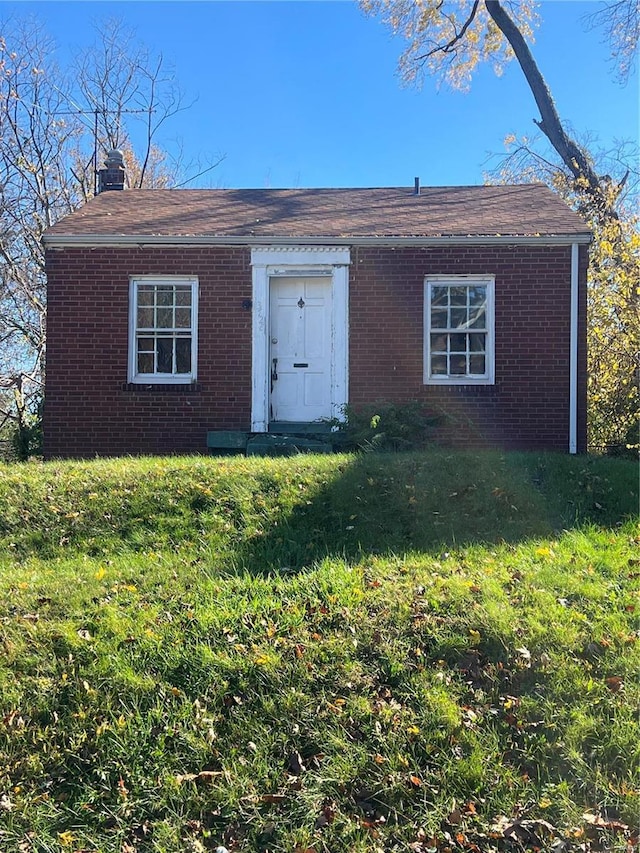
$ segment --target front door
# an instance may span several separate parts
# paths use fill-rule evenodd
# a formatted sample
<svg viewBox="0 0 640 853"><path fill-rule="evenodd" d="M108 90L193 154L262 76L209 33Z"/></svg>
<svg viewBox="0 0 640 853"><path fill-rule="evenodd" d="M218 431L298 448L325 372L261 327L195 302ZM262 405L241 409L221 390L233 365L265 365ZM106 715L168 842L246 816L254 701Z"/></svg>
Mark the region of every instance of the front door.
<svg viewBox="0 0 640 853"><path fill-rule="evenodd" d="M331 320L332 279L324 277L270 277L270 421L307 423L332 417L331 396L332 349Z"/></svg>

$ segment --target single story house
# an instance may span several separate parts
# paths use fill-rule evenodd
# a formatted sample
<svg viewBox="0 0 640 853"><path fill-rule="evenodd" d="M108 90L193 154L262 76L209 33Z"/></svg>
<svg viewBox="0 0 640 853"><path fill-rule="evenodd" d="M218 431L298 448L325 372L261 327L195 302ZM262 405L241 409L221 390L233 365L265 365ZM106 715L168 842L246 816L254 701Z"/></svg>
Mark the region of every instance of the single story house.
<svg viewBox="0 0 640 853"><path fill-rule="evenodd" d="M464 445L582 452L586 445L586 278L589 231L579 217L544 185L424 187L358 189L128 190L117 178L110 184L102 173L103 191L77 211L45 232L48 303L44 437L46 458L205 452L209 433L262 434L284 423L289 428L341 416L346 405L417 400L452 415L445 440Z"/></svg>

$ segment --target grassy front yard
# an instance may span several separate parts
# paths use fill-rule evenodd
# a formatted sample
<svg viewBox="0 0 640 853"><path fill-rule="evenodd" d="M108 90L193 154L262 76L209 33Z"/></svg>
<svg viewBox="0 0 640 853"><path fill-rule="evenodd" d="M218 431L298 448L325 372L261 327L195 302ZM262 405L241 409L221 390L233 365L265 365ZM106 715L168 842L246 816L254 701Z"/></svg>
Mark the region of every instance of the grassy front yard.
<svg viewBox="0 0 640 853"><path fill-rule="evenodd" d="M433 851L630 850L638 838L640 743L639 557L637 471L633 462L526 454L473 454L432 452L422 454L252 459L148 459L3 467L0 479L0 849L9 853L88 851L132 853L216 850L303 853Z"/></svg>

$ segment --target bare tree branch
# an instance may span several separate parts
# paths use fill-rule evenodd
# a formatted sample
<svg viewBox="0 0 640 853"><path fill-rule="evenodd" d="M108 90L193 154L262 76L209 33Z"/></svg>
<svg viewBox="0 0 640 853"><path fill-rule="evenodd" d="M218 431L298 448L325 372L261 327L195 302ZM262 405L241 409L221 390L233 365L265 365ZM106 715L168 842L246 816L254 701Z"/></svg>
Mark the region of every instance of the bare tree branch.
<svg viewBox="0 0 640 853"><path fill-rule="evenodd" d="M0 38L0 411L10 411L19 428L24 428L28 414L36 409L42 386L46 333L46 284L41 234L51 225L92 197L98 158L112 148L123 148L131 187L172 186L185 176L179 161L169 162L156 140L160 129L183 108L182 97L162 56L152 57L118 21L107 22L98 30L97 44L80 55L74 67L61 70L53 64L54 46L38 24L15 22L3 26Z"/></svg>
<svg viewBox="0 0 640 853"><path fill-rule="evenodd" d="M454 30L454 36L447 43L437 45L426 53L416 56L416 61L425 61L430 57L438 53L451 53L457 44L464 39L466 33L476 16L478 9L480 0L474 0L473 6L470 14L460 30L458 31L454 20L449 16L450 22Z"/></svg>
<svg viewBox="0 0 640 853"><path fill-rule="evenodd" d="M601 8L585 17L585 21L589 29L600 28L604 30L605 36L611 47L612 57L617 66L619 79L625 84L635 69L638 56L638 45L640 41L640 0L616 0L616 2L608 2Z"/></svg>
<svg viewBox="0 0 640 853"><path fill-rule="evenodd" d="M617 218L617 214L601 192L600 181L587 155L565 131L549 89L522 34L498 0L485 0L486 9L511 46L518 61L540 111L541 121L534 121L549 140L575 179L586 182L588 191L599 205L603 207L603 216Z"/></svg>

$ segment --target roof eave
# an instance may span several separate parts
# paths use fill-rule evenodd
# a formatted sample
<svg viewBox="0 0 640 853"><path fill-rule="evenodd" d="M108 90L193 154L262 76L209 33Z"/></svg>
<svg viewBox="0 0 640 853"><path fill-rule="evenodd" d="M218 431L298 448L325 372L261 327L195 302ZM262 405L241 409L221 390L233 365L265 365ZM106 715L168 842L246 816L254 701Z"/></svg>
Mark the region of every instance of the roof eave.
<svg viewBox="0 0 640 853"><path fill-rule="evenodd" d="M182 247L197 246L267 246L334 245L412 247L454 245L554 245L589 244L592 239L591 231L565 234L505 235L500 234L488 235L396 236L271 236L210 236L176 235L130 235L84 234L68 235L46 234L42 237L45 248L100 247L131 247L178 246Z"/></svg>

